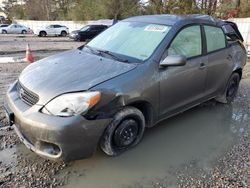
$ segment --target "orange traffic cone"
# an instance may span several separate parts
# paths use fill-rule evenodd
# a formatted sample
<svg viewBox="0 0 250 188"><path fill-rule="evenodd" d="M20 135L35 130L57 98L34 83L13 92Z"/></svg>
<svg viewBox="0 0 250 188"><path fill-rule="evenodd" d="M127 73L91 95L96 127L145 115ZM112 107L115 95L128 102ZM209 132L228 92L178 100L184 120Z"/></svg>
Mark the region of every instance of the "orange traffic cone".
<svg viewBox="0 0 250 188"><path fill-rule="evenodd" d="M27 44L26 51L26 60L28 63L32 63L33 61L33 56L31 51L30 48L29 44Z"/></svg>

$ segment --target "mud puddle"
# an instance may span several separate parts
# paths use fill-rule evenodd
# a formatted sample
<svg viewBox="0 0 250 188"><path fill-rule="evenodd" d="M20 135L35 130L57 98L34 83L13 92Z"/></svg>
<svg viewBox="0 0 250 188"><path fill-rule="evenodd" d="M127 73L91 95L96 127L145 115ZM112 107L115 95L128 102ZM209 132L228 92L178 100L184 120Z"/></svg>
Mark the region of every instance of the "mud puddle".
<svg viewBox="0 0 250 188"><path fill-rule="evenodd" d="M177 171L185 171L186 166L191 166L195 170L210 171L217 159L230 149L249 126L249 116L242 107L236 104L233 105L208 104L195 108L168 120L163 121L157 126L146 131L145 135L141 143L135 148L117 157L108 157L99 150L92 158L73 162L57 175L57 177L66 181L64 187L68 188L73 187L98 187L102 188L125 187L177 187ZM193 173L189 171L186 173Z"/></svg>

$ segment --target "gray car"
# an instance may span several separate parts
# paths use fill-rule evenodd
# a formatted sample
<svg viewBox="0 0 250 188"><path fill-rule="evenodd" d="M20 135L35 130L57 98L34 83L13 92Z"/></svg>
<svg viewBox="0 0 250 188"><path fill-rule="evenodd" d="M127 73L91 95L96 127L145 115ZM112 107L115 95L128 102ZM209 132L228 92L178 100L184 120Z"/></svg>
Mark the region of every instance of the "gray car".
<svg viewBox="0 0 250 188"><path fill-rule="evenodd" d="M8 26L1 29L1 33L4 34L25 34L33 32L31 30L31 29L25 26L18 24L12 24Z"/></svg>
<svg viewBox="0 0 250 188"><path fill-rule="evenodd" d="M19 78L8 90L5 106L6 113L10 123L25 145L31 150L44 157L55 160L72 160L90 157L99 145L108 156L115 156L137 145L143 137L144 130L155 125L161 121L211 99L215 99L220 102L231 103L236 95L242 74L242 70L246 62L246 51L241 43L242 39L237 27L233 22L225 22L201 15L178 16L172 15L153 15L128 18L118 23L106 30L82 47L43 59L27 67L21 74Z"/></svg>

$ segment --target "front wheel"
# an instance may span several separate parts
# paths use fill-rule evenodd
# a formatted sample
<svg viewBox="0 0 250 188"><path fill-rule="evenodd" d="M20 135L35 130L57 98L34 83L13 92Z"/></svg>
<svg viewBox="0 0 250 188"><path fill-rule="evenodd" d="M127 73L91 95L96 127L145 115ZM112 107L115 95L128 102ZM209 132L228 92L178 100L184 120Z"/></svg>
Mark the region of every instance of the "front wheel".
<svg viewBox="0 0 250 188"><path fill-rule="evenodd" d="M23 34L27 34L27 32L28 31L24 30L20 33Z"/></svg>
<svg viewBox="0 0 250 188"><path fill-rule="evenodd" d="M112 156L116 156L137 145L141 140L142 139L145 128L145 120L144 116L141 111L136 108L132 107L126 107L120 111L116 114L115 115L112 121L108 127L106 129L101 140L100 144L101 148L107 155Z"/></svg>
<svg viewBox="0 0 250 188"><path fill-rule="evenodd" d="M240 79L240 75L237 73L233 73L230 78L227 84L226 90L225 90L224 94L217 97L216 100L217 101L223 103L229 103L233 102L237 94L238 89L239 87Z"/></svg>
<svg viewBox="0 0 250 188"><path fill-rule="evenodd" d="M7 31L6 30L2 30L2 34L7 34Z"/></svg>

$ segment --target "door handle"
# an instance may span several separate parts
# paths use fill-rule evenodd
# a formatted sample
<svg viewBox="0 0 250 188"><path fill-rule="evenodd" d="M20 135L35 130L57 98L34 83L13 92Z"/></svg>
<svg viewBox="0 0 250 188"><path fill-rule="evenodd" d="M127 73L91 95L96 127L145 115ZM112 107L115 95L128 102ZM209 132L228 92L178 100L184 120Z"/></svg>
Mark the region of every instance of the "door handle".
<svg viewBox="0 0 250 188"><path fill-rule="evenodd" d="M206 68L206 64L204 63L200 63L200 65L199 69L203 69Z"/></svg>

